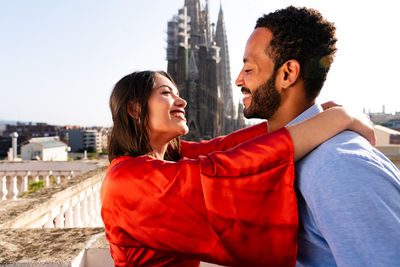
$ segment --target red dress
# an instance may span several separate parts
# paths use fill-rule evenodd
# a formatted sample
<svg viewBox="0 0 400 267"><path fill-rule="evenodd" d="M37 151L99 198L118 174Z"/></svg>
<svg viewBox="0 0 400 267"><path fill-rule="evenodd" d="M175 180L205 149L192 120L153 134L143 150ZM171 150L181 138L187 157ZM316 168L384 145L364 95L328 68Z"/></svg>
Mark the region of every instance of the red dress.
<svg viewBox="0 0 400 267"><path fill-rule="evenodd" d="M116 266L199 266L199 260L230 266L294 266L297 249L297 237L298 223L296 198L293 186L294 180L293 143L286 128L265 135L266 127L263 123L233 133L227 136L200 143L182 141L182 159L177 162L170 162L159 160L146 156L133 157L125 156L114 159L108 169L101 188L102 216L105 226L106 236L110 244L111 253Z"/></svg>

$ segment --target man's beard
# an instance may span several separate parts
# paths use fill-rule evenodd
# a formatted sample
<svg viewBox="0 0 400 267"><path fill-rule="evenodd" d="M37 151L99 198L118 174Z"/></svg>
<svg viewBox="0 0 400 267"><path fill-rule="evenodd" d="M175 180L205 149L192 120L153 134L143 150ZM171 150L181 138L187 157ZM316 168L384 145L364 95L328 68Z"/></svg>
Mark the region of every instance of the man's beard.
<svg viewBox="0 0 400 267"><path fill-rule="evenodd" d="M274 71L270 78L263 84L254 90L251 96L251 101L250 106L244 109L244 116L248 119L252 118L269 119L276 111L279 107L281 102L281 96L275 87L276 73L278 71Z"/></svg>

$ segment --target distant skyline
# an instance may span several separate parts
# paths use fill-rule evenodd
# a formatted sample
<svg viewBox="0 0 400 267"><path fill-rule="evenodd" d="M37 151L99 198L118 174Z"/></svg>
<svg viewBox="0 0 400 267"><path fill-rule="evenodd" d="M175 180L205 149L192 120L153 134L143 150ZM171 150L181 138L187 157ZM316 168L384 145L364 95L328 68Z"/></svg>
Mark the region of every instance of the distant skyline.
<svg viewBox="0 0 400 267"><path fill-rule="evenodd" d="M148 69L157 70L166 70L166 36L167 23L184 4L184 0L160 0L142 1L120 0L113 1L97 0L80 1L22 0L2 0L0 4L0 100L0 120L43 122L56 125L112 126L108 102L113 85L121 78L132 71ZM228 40L233 90L238 103L241 91L234 85L234 81L242 66L242 58L246 41L253 29L256 21L261 15L290 5L317 8L328 21L334 22L337 28L338 52L318 101L333 100L354 111L381 112L384 104L388 114L400 110L398 98L397 64L400 60L398 49L400 41L398 15L396 1L340 1L300 0L291 1L277 0L254 0L245 2L237 0L222 0ZM220 0L209 0L210 20L216 23Z"/></svg>

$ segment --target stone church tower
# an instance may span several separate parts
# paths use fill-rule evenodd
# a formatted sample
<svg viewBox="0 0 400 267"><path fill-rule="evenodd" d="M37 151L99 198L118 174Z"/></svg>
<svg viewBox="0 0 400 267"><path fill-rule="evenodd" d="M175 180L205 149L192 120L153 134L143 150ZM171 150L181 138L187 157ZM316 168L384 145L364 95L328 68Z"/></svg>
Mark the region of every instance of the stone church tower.
<svg viewBox="0 0 400 267"><path fill-rule="evenodd" d="M203 9L200 5L200 0L185 0L184 6L168 23L168 44L167 49L168 71L175 80L183 98L187 101L186 116L190 132L183 139L192 140L209 139L221 135L227 134L237 129L244 127L244 121L243 116L237 116L234 107L233 101L228 47L222 7L219 12L216 28L214 23L210 23L207 0Z"/></svg>

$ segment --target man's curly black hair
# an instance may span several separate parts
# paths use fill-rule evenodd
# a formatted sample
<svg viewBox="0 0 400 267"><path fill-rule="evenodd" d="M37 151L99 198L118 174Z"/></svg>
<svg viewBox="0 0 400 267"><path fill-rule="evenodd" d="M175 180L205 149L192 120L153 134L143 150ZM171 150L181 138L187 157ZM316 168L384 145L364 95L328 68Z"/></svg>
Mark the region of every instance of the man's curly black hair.
<svg viewBox="0 0 400 267"><path fill-rule="evenodd" d="M300 63L301 71L301 76L304 80L307 100L313 100L318 96L324 83L335 53L336 49L335 45L337 40L335 36L335 26L323 18L317 10L305 8L298 8L291 6L265 15L258 19L255 28L263 27L269 29L273 35L270 45L266 49L266 53L275 61L275 70L277 70L282 64L291 59L295 59Z"/></svg>

